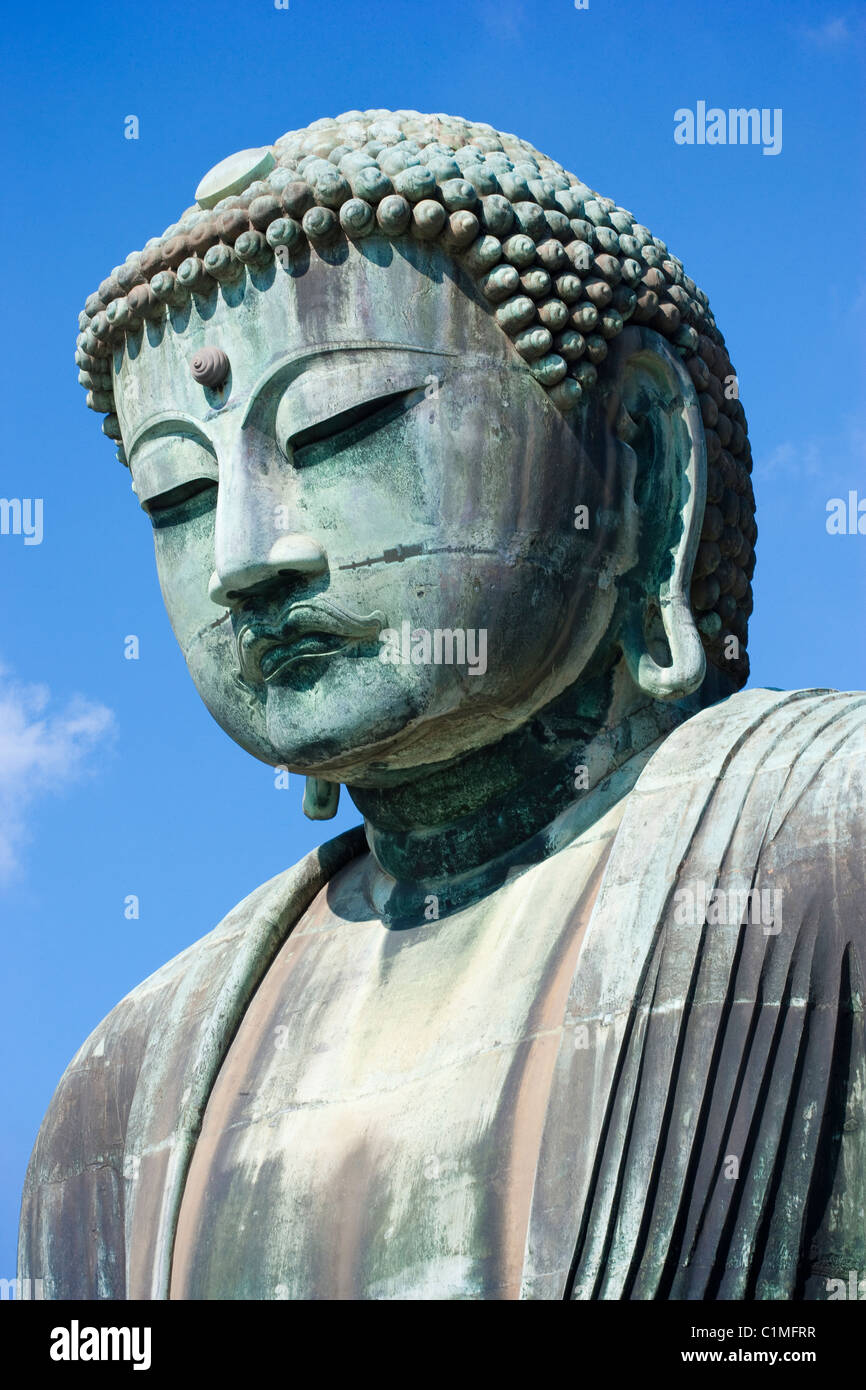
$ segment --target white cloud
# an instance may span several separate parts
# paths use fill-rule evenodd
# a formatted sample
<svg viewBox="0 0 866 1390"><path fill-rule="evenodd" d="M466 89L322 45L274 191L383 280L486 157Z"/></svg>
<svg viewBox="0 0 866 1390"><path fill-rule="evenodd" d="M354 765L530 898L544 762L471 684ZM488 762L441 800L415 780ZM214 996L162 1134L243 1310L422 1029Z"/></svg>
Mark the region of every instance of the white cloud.
<svg viewBox="0 0 866 1390"><path fill-rule="evenodd" d="M850 42L853 37L847 16L841 15L827 19L824 23L817 26L804 28L802 32L807 42L818 48L828 49L842 46Z"/></svg>
<svg viewBox="0 0 866 1390"><path fill-rule="evenodd" d="M774 476L802 480L819 477L829 479L850 474L852 487L856 486L857 480L862 474L862 462L866 447L866 413L855 411L842 416L836 429L821 437L814 436L782 441L766 452L756 453L755 472L755 486L760 506L761 495L759 490L761 481Z"/></svg>
<svg viewBox="0 0 866 1390"><path fill-rule="evenodd" d="M481 7L480 16L483 24L488 33L497 40L512 42L521 38L526 22L526 7L522 0L484 0Z"/></svg>
<svg viewBox="0 0 866 1390"><path fill-rule="evenodd" d="M757 463L755 467L756 474L763 478L782 474L793 477L813 476L821 472L822 448L816 440L807 440L794 443L787 441L779 444Z"/></svg>
<svg viewBox="0 0 866 1390"><path fill-rule="evenodd" d="M18 867L20 851L30 837L30 818L38 798L66 790L71 781L92 771L91 756L113 731L114 716L107 707L76 696L62 708L52 710L52 697L47 685L16 683L0 665L0 879L8 879Z"/></svg>

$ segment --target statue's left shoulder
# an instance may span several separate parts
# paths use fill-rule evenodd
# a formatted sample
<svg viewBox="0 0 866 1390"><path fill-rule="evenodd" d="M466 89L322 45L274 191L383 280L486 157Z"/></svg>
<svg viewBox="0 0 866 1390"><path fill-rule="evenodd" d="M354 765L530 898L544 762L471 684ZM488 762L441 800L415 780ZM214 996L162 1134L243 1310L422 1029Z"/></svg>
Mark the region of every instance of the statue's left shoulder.
<svg viewBox="0 0 866 1390"><path fill-rule="evenodd" d="M742 775L748 768L762 776L799 766L801 776L808 773L810 782L823 773L835 777L849 773L859 782L865 773L861 757L866 741L866 693L807 688L789 691L770 688L750 688L709 706L685 721L669 736L655 760L656 770L687 769L699 774L712 770L716 778Z"/></svg>
<svg viewBox="0 0 866 1390"><path fill-rule="evenodd" d="M836 865L834 871L862 876L866 857L866 693L829 691L821 699L809 698L787 741L783 738L767 763L782 762L784 777L770 824L768 838L796 841L804 861L817 854Z"/></svg>

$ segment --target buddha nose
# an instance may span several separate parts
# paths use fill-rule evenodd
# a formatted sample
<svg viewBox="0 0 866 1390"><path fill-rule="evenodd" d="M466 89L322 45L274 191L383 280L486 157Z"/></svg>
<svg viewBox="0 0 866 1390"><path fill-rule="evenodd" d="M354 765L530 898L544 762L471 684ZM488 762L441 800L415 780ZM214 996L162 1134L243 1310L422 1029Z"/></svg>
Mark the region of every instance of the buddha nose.
<svg viewBox="0 0 866 1390"><path fill-rule="evenodd" d="M223 572L214 570L208 586L209 597L218 606L229 607L232 602L243 599L249 591L282 575L317 575L327 570L327 558L324 550L311 536L300 533L279 535L264 558L227 566Z"/></svg>

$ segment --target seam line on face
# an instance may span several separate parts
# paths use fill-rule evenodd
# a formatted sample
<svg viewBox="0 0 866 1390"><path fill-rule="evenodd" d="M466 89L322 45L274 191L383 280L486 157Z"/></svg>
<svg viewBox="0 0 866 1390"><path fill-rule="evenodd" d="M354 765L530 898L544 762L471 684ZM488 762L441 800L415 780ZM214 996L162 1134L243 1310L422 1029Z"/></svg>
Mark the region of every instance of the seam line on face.
<svg viewBox="0 0 866 1390"><path fill-rule="evenodd" d="M532 564L548 573L554 572L551 562L540 560L528 554L514 555L503 554L500 549L462 545L429 547L419 546L399 546L394 549L400 554L388 550L382 555L331 567L335 572L360 568L377 564L401 562L407 559L443 554L466 555L487 555L497 557L513 565L517 563ZM582 566L581 571L592 577L596 576L597 570L591 566Z"/></svg>

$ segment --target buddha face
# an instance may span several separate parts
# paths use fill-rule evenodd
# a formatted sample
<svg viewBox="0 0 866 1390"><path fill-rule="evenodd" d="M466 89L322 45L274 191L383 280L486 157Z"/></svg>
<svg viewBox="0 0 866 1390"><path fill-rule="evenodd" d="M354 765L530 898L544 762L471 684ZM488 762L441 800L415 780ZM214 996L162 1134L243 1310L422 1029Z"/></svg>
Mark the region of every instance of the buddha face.
<svg viewBox="0 0 866 1390"><path fill-rule="evenodd" d="M117 407L135 491L153 526L160 585L173 628L204 703L231 738L268 763L366 786L405 769L457 756L514 730L578 679L610 626L615 600L613 533L577 527L575 509L616 507L604 446L586 423L578 431L561 416L473 290L442 252L407 240L398 247L375 237L287 268L278 264L191 304L131 342L117 368ZM192 376L191 361L204 347L224 351L231 367L222 387L203 386Z"/></svg>

